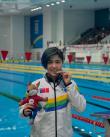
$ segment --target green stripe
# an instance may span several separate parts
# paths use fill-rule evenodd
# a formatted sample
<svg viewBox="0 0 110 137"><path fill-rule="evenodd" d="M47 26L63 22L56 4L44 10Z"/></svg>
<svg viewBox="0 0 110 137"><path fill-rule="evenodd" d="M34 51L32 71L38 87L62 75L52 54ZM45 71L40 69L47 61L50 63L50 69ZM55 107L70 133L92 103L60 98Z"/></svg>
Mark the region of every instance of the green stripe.
<svg viewBox="0 0 110 137"><path fill-rule="evenodd" d="M65 100L57 102L57 106L59 106L67 103L68 100ZM55 103L50 103L52 104L46 104L45 108L47 109L55 106Z"/></svg>

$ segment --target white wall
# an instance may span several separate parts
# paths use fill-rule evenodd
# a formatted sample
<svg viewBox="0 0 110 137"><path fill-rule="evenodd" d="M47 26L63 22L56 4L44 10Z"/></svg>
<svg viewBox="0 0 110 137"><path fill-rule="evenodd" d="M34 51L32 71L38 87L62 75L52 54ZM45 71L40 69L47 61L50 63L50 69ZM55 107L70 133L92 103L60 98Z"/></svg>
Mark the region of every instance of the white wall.
<svg viewBox="0 0 110 137"><path fill-rule="evenodd" d="M83 62L84 62L88 63L87 62L86 56L91 56L91 63L100 63L104 62L102 57L104 53L106 55L104 56L109 56L110 58L110 48L108 50L107 46L108 46L110 47L110 44L106 45L103 45L103 48L101 44L98 45L98 49L97 46L97 44L89 44L91 45L87 44L89 45L80 45L66 46L67 47L66 50L66 57L65 61L68 62L68 58L67 56L71 53L73 52L76 58L84 58ZM92 48L87 48L90 47Z"/></svg>
<svg viewBox="0 0 110 137"><path fill-rule="evenodd" d="M43 14L43 44L44 48L47 47L47 41L51 41L52 39L52 23L51 19L52 21L51 9L47 8L49 9L44 9Z"/></svg>
<svg viewBox="0 0 110 137"><path fill-rule="evenodd" d="M56 43L59 43L60 40L63 44L64 38L64 10L60 9L58 11L57 22L56 27L57 25L56 34L56 38L57 36Z"/></svg>
<svg viewBox="0 0 110 137"><path fill-rule="evenodd" d="M14 56L12 57L17 57L19 53L24 53L24 16L3 16L5 17L0 16L0 50L7 50L9 51L8 56L10 57Z"/></svg>
<svg viewBox="0 0 110 137"><path fill-rule="evenodd" d="M9 50L10 48L10 17L6 16L2 17L1 15L0 20L0 50Z"/></svg>
<svg viewBox="0 0 110 137"><path fill-rule="evenodd" d="M43 39L44 47L47 47L47 41L54 41L52 42L57 43L61 40L62 42L64 38L64 31L63 31L64 29L63 20L64 22L63 17L63 9L59 9L57 10L50 8L46 8L43 13Z"/></svg>
<svg viewBox="0 0 110 137"><path fill-rule="evenodd" d="M60 39L62 42L63 43L68 43L69 41L77 39L80 35L83 32L89 28L95 27L94 26L94 11L85 10L87 11L81 10L64 10L61 8L56 10L51 8L45 8L43 12L43 25L44 47L48 46L47 45L47 41L53 41L55 43L59 43Z"/></svg>
<svg viewBox="0 0 110 137"><path fill-rule="evenodd" d="M31 51L31 47L30 34L30 16L26 16L25 18L24 16L24 47L25 51Z"/></svg>
<svg viewBox="0 0 110 137"><path fill-rule="evenodd" d="M44 9L43 14L43 43L44 47L47 47L47 41L52 41L56 43L59 43L60 39L64 44L64 42L68 42L70 40L74 38L74 39L87 29L94 26L94 12L92 11L85 11L65 10L61 9L56 10L49 8L48 9ZM13 16L9 17L0 17L0 32L2 32L0 35L0 49L8 50L15 56L19 54L19 53L23 53L26 51L38 52L42 53L43 51L44 50L40 49L33 50L30 45L30 19L29 17L19 16Z"/></svg>
<svg viewBox="0 0 110 137"><path fill-rule="evenodd" d="M73 40L73 41L77 39L78 37L79 39L80 34L89 28L94 27L94 11L84 10L65 10L64 13L64 37L65 43L69 43L68 42Z"/></svg>
<svg viewBox="0 0 110 137"><path fill-rule="evenodd" d="M11 28L10 26L11 30L10 32L11 36L11 54L13 54L15 58L16 57L17 57L19 53L22 53L23 55L24 51L24 16L11 16L10 20Z"/></svg>

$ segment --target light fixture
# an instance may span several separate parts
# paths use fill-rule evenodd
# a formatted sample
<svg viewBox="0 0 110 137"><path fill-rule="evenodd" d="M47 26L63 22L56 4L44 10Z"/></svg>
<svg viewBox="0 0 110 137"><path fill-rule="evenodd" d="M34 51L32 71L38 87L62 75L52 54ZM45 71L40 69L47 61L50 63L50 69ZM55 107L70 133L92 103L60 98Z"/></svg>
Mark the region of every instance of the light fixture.
<svg viewBox="0 0 110 137"><path fill-rule="evenodd" d="M56 4L52 3L51 2L51 6L54 6Z"/></svg>
<svg viewBox="0 0 110 137"><path fill-rule="evenodd" d="M32 9L31 8L31 12L35 11L40 10L43 8L41 7L37 7Z"/></svg>
<svg viewBox="0 0 110 137"><path fill-rule="evenodd" d="M48 5L47 3L46 7L50 7L49 3Z"/></svg>
<svg viewBox="0 0 110 137"><path fill-rule="evenodd" d="M60 1L63 3L65 3L65 0Z"/></svg>
<svg viewBox="0 0 110 137"><path fill-rule="evenodd" d="M55 3L58 5L61 3L58 1Z"/></svg>

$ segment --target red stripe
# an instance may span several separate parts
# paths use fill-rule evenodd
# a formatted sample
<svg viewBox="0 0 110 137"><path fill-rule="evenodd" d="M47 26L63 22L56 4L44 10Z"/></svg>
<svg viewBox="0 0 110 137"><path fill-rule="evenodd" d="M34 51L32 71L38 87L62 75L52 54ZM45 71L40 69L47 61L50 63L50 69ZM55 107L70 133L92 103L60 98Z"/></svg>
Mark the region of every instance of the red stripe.
<svg viewBox="0 0 110 137"><path fill-rule="evenodd" d="M107 98L99 96L92 96L92 98L95 98L101 100L110 101L110 98Z"/></svg>
<svg viewBox="0 0 110 137"><path fill-rule="evenodd" d="M92 124L102 128L104 128L104 123L102 122L97 121L89 119L89 118L84 117L74 114L72 114L72 118L80 120L80 121L84 121L84 122Z"/></svg>

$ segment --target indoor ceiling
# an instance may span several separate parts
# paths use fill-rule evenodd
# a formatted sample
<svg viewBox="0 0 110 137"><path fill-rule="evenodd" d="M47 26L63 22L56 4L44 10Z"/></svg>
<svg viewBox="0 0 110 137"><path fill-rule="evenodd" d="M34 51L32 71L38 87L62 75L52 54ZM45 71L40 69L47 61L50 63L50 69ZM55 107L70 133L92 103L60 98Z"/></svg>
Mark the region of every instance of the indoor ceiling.
<svg viewBox="0 0 110 137"><path fill-rule="evenodd" d="M110 0L0 0L0 15L12 15L19 14L28 15L36 13L40 11L41 13L44 8L55 8L57 9L61 7L67 9L83 9L90 10L90 9L92 10L106 8L110 8Z"/></svg>

